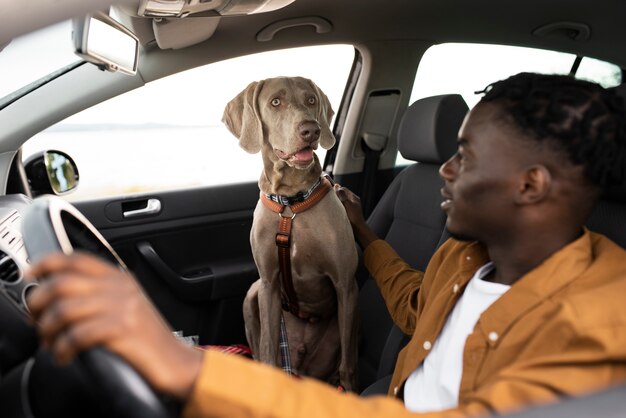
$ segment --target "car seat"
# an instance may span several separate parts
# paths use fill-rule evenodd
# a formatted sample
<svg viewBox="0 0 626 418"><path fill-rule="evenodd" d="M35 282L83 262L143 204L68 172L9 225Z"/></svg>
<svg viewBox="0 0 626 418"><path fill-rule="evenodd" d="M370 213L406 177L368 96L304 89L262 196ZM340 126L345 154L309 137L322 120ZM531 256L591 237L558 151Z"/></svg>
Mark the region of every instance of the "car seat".
<svg viewBox="0 0 626 418"><path fill-rule="evenodd" d="M623 248L626 248L626 184L609 187L594 209L587 223L587 227L591 230L605 235Z"/></svg>
<svg viewBox="0 0 626 418"><path fill-rule="evenodd" d="M443 182L438 173L439 167L456 152L458 131L468 110L468 106L459 94L448 94L421 99L412 104L406 111L400 123L397 136L399 151L405 159L416 161L398 174L375 207L367 222L376 234L387 241L404 260L414 268L424 270L434 252L447 236L444 232L445 226L445 213L440 209L441 197L440 192ZM393 323L375 282L367 273L360 273L359 313L361 320L361 337L359 347L359 386L362 391L378 379L390 374L393 370L398 352L408 340Z"/></svg>
<svg viewBox="0 0 626 418"><path fill-rule="evenodd" d="M587 223L587 227L591 230L597 232L602 233L622 247L626 249L626 181L621 184L612 186L607 188L599 202L594 209ZM626 101L626 84L623 84L613 89Z"/></svg>

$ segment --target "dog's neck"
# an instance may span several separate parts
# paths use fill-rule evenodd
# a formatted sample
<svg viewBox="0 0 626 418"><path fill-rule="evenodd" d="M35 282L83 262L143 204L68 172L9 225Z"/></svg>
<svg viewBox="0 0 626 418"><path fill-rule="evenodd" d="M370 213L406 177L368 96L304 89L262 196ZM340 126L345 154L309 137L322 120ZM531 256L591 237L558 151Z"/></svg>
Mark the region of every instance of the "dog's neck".
<svg viewBox="0 0 626 418"><path fill-rule="evenodd" d="M316 154L314 154L314 160L310 167L306 169L298 169L290 166L284 161L275 156L273 152L263 152L263 157L264 169L259 181L259 187L262 193L286 196L293 196L300 192L305 192L318 181L322 173L320 162Z"/></svg>

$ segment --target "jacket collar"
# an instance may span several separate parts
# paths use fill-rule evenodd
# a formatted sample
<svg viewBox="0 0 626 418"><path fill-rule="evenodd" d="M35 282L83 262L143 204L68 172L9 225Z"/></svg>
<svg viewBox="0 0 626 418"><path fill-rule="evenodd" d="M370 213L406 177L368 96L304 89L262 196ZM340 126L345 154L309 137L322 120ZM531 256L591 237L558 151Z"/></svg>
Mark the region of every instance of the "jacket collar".
<svg viewBox="0 0 626 418"><path fill-rule="evenodd" d="M593 261L593 253L591 235L589 231L585 228L582 236L551 255L538 266L522 277L481 315L476 328L482 332L486 337L493 332L500 336L504 335L520 318L537 305L570 284L584 274ZM496 346L499 340L488 339L490 346ZM486 251L483 245L481 250Z"/></svg>

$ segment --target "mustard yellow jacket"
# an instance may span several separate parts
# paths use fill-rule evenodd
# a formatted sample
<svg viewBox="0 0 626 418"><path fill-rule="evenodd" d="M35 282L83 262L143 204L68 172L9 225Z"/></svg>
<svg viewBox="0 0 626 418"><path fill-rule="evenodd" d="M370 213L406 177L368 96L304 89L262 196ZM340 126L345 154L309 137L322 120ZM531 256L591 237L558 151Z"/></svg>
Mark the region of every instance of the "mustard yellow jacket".
<svg viewBox="0 0 626 418"><path fill-rule="evenodd" d="M399 355L389 397L360 398L356 395L340 393L327 385L309 379L295 380L281 371L248 360L211 351L206 353L202 370L185 410L186 417L337 417L389 417L416 416L432 418L475 416L510 412L527 405L535 405L556 400L563 395L578 395L626 381L626 252L603 236L586 231L581 237L554 254L518 281L498 300L482 314L465 346L458 408L428 414L411 414L393 394L402 395L402 383L424 359L468 281L479 267L489 260L482 244L448 240L433 257L425 273L413 270L382 240L369 245L364 255L366 265L377 281L395 323L413 338Z"/></svg>

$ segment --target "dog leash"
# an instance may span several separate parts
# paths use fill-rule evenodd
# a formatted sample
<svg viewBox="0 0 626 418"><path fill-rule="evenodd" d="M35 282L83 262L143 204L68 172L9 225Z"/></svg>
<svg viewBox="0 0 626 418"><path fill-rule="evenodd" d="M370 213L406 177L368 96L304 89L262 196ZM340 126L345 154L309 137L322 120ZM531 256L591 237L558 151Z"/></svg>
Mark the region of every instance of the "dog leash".
<svg viewBox="0 0 626 418"><path fill-rule="evenodd" d="M283 290L282 295L282 303L283 309L299 317L299 306L293 283L290 258L291 232L293 221L297 214L305 211L309 209L319 202L332 188L331 180L327 176L322 176L318 187L311 191L307 199L288 205L277 202L273 200L263 193L260 194L262 203L268 208L279 215L278 231L275 236L275 242L277 249L282 286ZM284 216L283 213L288 206L292 214L291 216Z"/></svg>

